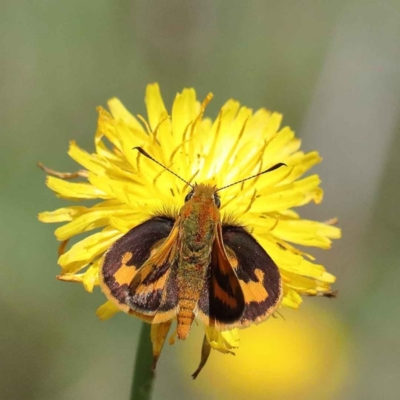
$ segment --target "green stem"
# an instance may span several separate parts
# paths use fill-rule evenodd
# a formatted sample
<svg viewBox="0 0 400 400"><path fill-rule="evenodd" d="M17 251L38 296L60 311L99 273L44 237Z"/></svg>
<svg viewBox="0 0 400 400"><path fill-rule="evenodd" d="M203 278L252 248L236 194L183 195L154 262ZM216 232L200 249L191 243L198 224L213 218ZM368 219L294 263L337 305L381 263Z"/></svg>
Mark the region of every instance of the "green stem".
<svg viewBox="0 0 400 400"><path fill-rule="evenodd" d="M153 362L152 347L150 336L150 331L151 325L143 322L140 335L134 368L133 375L133 379L131 391L131 400L151 400L155 374L152 366Z"/></svg>

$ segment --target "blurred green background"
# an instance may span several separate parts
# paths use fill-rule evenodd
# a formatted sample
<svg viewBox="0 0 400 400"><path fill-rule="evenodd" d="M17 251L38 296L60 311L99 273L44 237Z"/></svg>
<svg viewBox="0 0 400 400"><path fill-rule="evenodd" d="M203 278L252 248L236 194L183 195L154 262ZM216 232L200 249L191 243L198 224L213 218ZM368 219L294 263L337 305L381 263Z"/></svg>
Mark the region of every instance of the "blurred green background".
<svg viewBox="0 0 400 400"><path fill-rule="evenodd" d="M83 147L92 151L98 105L105 105L108 98L117 95L134 114L145 114L143 97L146 84L158 80L168 108L176 92L185 87L195 87L201 100L211 90L215 95L207 114L214 117L219 107L231 96L251 108L265 107L284 113L284 124L296 129L306 151L318 149L325 161L314 170L321 175L326 195L323 205L304 208L303 216L323 220L337 215L344 235L329 252L313 251L319 261L338 277L339 299L306 298L300 311L282 310L284 316L243 332L242 344L235 357L214 353L196 382L189 377L198 364L202 333L199 327L188 340L165 348L158 365L154 399L399 399L400 387L400 245L400 214L398 210L400 187L400 69L400 4L399 0L281 1L116 1L59 1L3 0L0 6L1 32L1 169L1 254L2 266L0 300L0 398L10 400L128 399L140 322L123 314L101 323L93 312L105 300L98 289L90 296L81 286L57 281L57 244L53 234L54 225L39 224L36 213L65 205L44 186L44 174L35 165L38 160L61 171L77 169L66 153L69 140L74 139Z"/></svg>

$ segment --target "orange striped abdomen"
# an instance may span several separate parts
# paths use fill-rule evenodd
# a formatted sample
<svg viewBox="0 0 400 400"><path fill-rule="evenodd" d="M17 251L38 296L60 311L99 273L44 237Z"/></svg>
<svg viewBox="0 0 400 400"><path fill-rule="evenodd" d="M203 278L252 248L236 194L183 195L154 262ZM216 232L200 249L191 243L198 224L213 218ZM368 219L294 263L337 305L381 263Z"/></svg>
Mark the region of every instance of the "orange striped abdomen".
<svg viewBox="0 0 400 400"><path fill-rule="evenodd" d="M193 312L198 300L194 298L190 299L185 298L181 298L178 303L179 305L179 311L177 315L177 335L179 339L186 339L190 331L191 325L193 321L195 316Z"/></svg>
<svg viewBox="0 0 400 400"><path fill-rule="evenodd" d="M185 339L189 334L191 325L195 317L194 311L196 308L206 279L205 277L208 266L210 262L207 256L206 261L201 264L196 263L192 264L184 263L180 267L177 276L178 300L177 327L177 336L181 339Z"/></svg>

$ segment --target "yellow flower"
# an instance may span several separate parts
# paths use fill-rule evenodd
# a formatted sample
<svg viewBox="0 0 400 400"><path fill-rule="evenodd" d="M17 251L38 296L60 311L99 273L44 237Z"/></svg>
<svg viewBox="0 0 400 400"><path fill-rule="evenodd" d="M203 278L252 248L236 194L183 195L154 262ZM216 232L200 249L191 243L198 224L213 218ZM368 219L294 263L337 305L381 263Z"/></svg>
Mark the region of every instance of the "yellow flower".
<svg viewBox="0 0 400 400"><path fill-rule="evenodd" d="M165 107L157 84L150 84L146 92L147 119L130 114L117 98L108 102L110 113L100 107L94 153L87 153L72 141L67 154L85 168L75 174L61 174L48 170L47 184L59 197L69 200L100 200L93 207L71 206L39 214L41 222L67 222L55 231L56 238L62 242L59 261L62 271L58 278L65 281L80 282L90 293L99 283L99 272L105 253L116 240L138 225L155 216L177 217L187 191L187 185L158 165L144 158L133 148L139 146L161 163L186 180L214 185L219 188L258 173L278 163L286 163L285 167L220 191L222 223L236 223L246 228L277 264L283 284L283 296L281 304L296 309L302 302L301 295L329 295L335 278L320 265L313 262L314 258L288 243L329 249L332 238L340 238L340 230L330 224L302 219L293 208L312 202L320 203L323 196L318 175L302 176L321 159L317 152L304 153L299 150L300 142L289 127L280 128L282 115L262 109L255 112L231 99L221 109L215 121L203 116L206 107L212 97L210 93L202 103L197 101L194 89L185 89L175 97L170 115ZM222 332L207 327L206 336L210 347L227 352L238 346L237 330ZM107 301L96 312L104 320L120 310L111 302ZM167 332L155 328L152 333L153 343L159 354ZM91 233L64 252L68 239L84 232ZM80 182L68 182L63 178L82 177Z"/></svg>

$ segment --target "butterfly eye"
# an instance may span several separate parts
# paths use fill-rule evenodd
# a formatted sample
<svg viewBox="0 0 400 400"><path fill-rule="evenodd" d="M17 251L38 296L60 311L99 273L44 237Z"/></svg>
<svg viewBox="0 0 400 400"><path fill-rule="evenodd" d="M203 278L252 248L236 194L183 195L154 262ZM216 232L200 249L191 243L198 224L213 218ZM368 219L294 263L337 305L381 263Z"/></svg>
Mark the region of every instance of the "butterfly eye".
<svg viewBox="0 0 400 400"><path fill-rule="evenodd" d="M192 191L188 193L185 197L185 203L190 200L193 196L193 193L195 192Z"/></svg>
<svg viewBox="0 0 400 400"><path fill-rule="evenodd" d="M220 208L221 202L220 197L216 194L214 194L214 201L217 208Z"/></svg>

